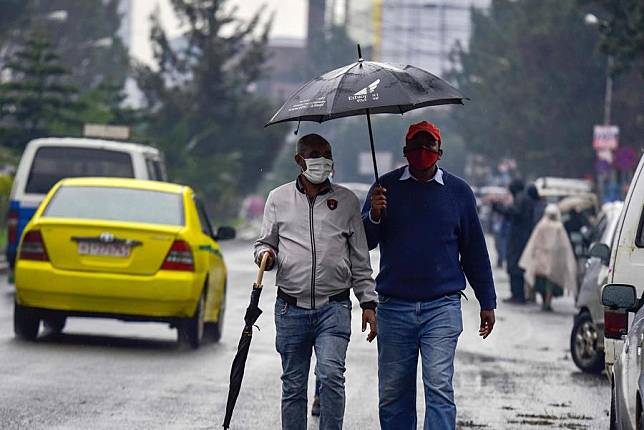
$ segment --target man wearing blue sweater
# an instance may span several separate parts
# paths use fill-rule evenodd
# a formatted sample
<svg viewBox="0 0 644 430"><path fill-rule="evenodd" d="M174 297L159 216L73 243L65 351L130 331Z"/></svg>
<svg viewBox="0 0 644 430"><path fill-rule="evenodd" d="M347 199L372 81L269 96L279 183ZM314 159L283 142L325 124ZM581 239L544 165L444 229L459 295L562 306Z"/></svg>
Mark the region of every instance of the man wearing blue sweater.
<svg viewBox="0 0 644 430"><path fill-rule="evenodd" d="M485 339L492 331L495 320L496 297L489 258L472 191L463 180L439 168L436 163L442 155L440 130L432 124L424 121L409 127L403 152L410 165L391 171L380 178L380 186L374 185L363 209L363 221L370 250L380 245L380 272L377 278L379 304L377 312L379 379L379 415L382 430L416 430L416 371L419 351L421 357L426 409L424 429L455 429L456 411L452 383L455 348L462 329L460 301L468 279L481 306L479 334Z"/></svg>

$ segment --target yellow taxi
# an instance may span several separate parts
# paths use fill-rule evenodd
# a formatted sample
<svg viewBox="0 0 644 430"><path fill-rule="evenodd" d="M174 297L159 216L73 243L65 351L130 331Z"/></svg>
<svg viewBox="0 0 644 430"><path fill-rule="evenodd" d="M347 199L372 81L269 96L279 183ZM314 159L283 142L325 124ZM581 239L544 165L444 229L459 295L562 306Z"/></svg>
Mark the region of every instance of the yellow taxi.
<svg viewBox="0 0 644 430"><path fill-rule="evenodd" d="M15 272L16 299L14 310L14 330L17 337L32 340L37 337L41 321L49 331L62 332L67 317L101 317L132 321L159 321L177 328L179 341L197 349L205 336L219 341L224 316L227 273L218 241L233 238L236 231L225 226L213 231L204 207L190 187L170 183L118 178L70 178L58 182L49 192L24 231L19 248Z"/></svg>

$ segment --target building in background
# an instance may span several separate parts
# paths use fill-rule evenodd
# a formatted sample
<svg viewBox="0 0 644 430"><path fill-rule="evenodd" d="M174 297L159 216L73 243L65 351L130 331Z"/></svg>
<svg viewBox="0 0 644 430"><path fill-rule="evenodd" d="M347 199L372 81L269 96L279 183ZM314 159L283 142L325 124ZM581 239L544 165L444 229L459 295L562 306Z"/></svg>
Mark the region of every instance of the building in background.
<svg viewBox="0 0 644 430"><path fill-rule="evenodd" d="M457 42L466 49L471 30L470 17L470 7L485 9L489 6L490 0L345 0L346 24L352 38L361 43L373 46L373 59L380 61L415 65L438 74L443 74L450 68L449 53Z"/></svg>

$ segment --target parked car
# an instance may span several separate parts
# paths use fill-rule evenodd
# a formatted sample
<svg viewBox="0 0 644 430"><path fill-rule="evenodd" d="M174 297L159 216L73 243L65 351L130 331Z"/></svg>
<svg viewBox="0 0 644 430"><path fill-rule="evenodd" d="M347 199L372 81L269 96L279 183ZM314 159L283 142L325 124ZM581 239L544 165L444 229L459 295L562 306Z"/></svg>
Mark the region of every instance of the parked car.
<svg viewBox="0 0 644 430"><path fill-rule="evenodd" d="M642 401L642 395L644 387L644 362L642 358L642 349L644 345L644 299L637 299L636 286L624 284L607 284L602 290L602 302L612 314L611 318L619 321L618 325L628 325L629 313L635 314L627 335L621 331L613 334L621 336L624 341L623 347L613 367L613 380L611 393L610 416L610 430L625 429L639 430L644 428L644 409Z"/></svg>
<svg viewBox="0 0 644 430"><path fill-rule="evenodd" d="M96 139L80 138L44 138L30 141L24 151L17 169L11 192L7 224L8 230L6 253L9 265L13 270L19 240L25 227L48 192L60 180L67 177L93 177L106 176L165 181L167 177L163 157L158 149L145 145Z"/></svg>
<svg viewBox="0 0 644 430"><path fill-rule="evenodd" d="M608 274L608 259L602 259L598 257L591 257L587 260L585 272L576 300L576 306L579 313L575 316L570 341L571 354L574 362L580 370L590 373L601 373L604 369L604 322L603 307L601 303L601 288L606 282ZM615 234L618 221L624 202L614 202L605 204L593 229L591 236L597 243L604 244L610 248Z"/></svg>
<svg viewBox="0 0 644 430"><path fill-rule="evenodd" d="M612 305L603 300L605 306L604 313L604 332L605 366L612 388L612 402L614 406L610 417L614 428L635 428L641 407L641 391L639 385L639 371L633 371L634 361L640 367L642 340L640 318L630 318L624 307ZM642 297L644 272L644 156L640 161L632 181L618 222L616 234L610 250L606 245L599 244L593 247L593 255L602 258L610 257L608 283L633 286L636 297ZM606 286L602 298L606 293Z"/></svg>
<svg viewBox="0 0 644 430"><path fill-rule="evenodd" d="M200 345L204 333L217 340L221 337L225 302L227 272L218 241L235 237L233 228L221 227L215 235L203 206L189 187L161 182L116 178L75 178L61 180L47 195L23 233L16 263L16 288L14 320L15 335L31 341L37 337L41 320L50 331L62 332L67 317L93 317L114 318L127 321L154 321L167 323L178 329L179 340L195 348Z"/></svg>

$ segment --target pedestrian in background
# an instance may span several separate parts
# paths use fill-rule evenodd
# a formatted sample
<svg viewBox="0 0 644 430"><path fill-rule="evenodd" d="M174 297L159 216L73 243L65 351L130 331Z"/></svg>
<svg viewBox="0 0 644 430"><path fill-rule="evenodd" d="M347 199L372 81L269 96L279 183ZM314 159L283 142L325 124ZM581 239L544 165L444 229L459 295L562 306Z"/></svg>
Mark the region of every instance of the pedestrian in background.
<svg viewBox="0 0 644 430"><path fill-rule="evenodd" d="M476 207L476 200L468 183L436 166L442 154L442 141L439 128L425 121L409 127L403 153L410 164L386 174L380 179L380 186L374 184L363 209L363 218L370 250L380 245L380 271L377 278L379 305L377 314L378 338L379 417L382 430L415 430L417 425L416 408L416 385L418 356L420 352L426 407L424 429L455 429L456 409L452 384L455 351L462 324L460 301L468 279L481 306L479 333L484 339L491 333L495 322L496 297L487 249Z"/></svg>
<svg viewBox="0 0 644 430"><path fill-rule="evenodd" d="M377 334L375 312L377 298L358 199L349 189L330 182L328 178L334 168L331 147L324 138L316 134L310 134L299 138L295 160L302 171L296 180L275 189L269 194L265 207L261 235L255 243L255 259L258 264L264 253L269 253L268 270L277 265L276 283L278 288L275 307L276 347L282 362L282 403L281 408L282 430L307 430L307 386L313 348L316 356L316 375L320 382L320 415L319 428L325 430L338 430L342 428L345 405L345 358L351 331L351 312L350 289L354 291L362 308L362 331L369 323L370 331L367 340L371 342Z"/></svg>
<svg viewBox="0 0 644 430"><path fill-rule="evenodd" d="M507 303L522 304L526 303L526 298L524 280L524 274L518 263L536 222L535 217L539 196L535 186L531 186L524 190L524 183L519 179L514 179L509 186L509 190L513 197L513 203L509 206L504 206L497 204L493 205L493 210L509 218L510 222L510 229L509 238L507 246L507 271L510 279L511 297L503 300Z"/></svg>
<svg viewBox="0 0 644 430"><path fill-rule="evenodd" d="M572 294L576 294L577 286L576 276L577 272L577 262L565 229L561 221L561 215L557 205L550 204L546 207L544 215L535 228L519 261L519 265L525 272L525 279L527 283L533 286L535 291L542 296L542 311L552 311L552 298L561 296L565 290Z"/></svg>

